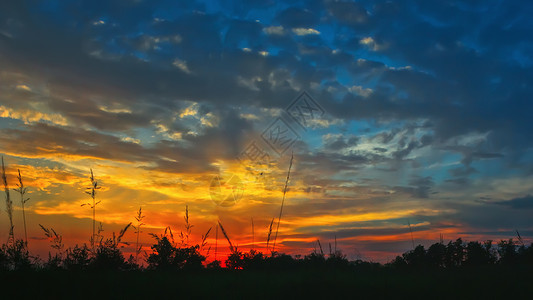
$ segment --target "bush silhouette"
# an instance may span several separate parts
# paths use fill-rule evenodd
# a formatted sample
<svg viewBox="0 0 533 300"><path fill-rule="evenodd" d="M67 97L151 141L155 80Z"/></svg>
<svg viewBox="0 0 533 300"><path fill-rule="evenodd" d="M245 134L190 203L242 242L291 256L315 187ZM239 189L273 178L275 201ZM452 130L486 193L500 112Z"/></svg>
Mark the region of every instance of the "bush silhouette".
<svg viewBox="0 0 533 300"><path fill-rule="evenodd" d="M252 249L248 252L244 253L243 258L242 256L243 262L243 269L252 270L257 270L264 269L266 264L266 259L267 259L262 253Z"/></svg>
<svg viewBox="0 0 533 300"><path fill-rule="evenodd" d="M55 271L64 269L63 268L63 261L60 255L58 254L52 255L50 252L48 255L48 259L44 264L43 266L45 269Z"/></svg>
<svg viewBox="0 0 533 300"><path fill-rule="evenodd" d="M209 269L221 269L221 262L219 260L215 260L213 261L209 263L208 263L206 267Z"/></svg>
<svg viewBox="0 0 533 300"><path fill-rule="evenodd" d="M179 248L174 247L170 242L167 237L163 237L156 240L159 241L150 248L155 252L150 254L147 260L149 269L160 270L175 270L179 269L190 270L198 270L203 268L202 264L206 258L200 254L198 245L189 247Z"/></svg>
<svg viewBox="0 0 533 300"><path fill-rule="evenodd" d="M324 254L315 252L313 252L310 254L305 256L303 261L306 266L314 268L323 267L325 264L326 260Z"/></svg>
<svg viewBox="0 0 533 300"><path fill-rule="evenodd" d="M34 264L25 245L27 244L22 240L14 240L13 244L7 245L6 244L2 245L0 252L0 268L4 270L28 270L33 268Z"/></svg>
<svg viewBox="0 0 533 300"><path fill-rule="evenodd" d="M120 270L125 269L126 263L124 257L122 253L115 243L111 240L107 240L107 241L97 246L95 254L93 258L90 262L90 266L94 269L101 270Z"/></svg>
<svg viewBox="0 0 533 300"><path fill-rule="evenodd" d="M150 247L155 252L149 256L147 260L150 269L167 270L177 266L172 265L174 264L175 246L174 248L166 236L158 240L157 244Z"/></svg>
<svg viewBox="0 0 533 300"><path fill-rule="evenodd" d="M176 249L175 261L179 268L185 270L199 270L203 268L203 263L206 259L199 251L199 245L187 247L181 248Z"/></svg>
<svg viewBox="0 0 533 300"><path fill-rule="evenodd" d="M344 269L348 267L349 267L349 262L345 255L340 251L336 251L332 253L331 253L328 258L327 257L326 263L329 268L336 269Z"/></svg>
<svg viewBox="0 0 533 300"><path fill-rule="evenodd" d="M77 245L73 248L68 248L66 251L66 255L63 261L63 265L66 270L73 271L78 271L85 270L88 268L90 261L90 251L86 244L81 247Z"/></svg>

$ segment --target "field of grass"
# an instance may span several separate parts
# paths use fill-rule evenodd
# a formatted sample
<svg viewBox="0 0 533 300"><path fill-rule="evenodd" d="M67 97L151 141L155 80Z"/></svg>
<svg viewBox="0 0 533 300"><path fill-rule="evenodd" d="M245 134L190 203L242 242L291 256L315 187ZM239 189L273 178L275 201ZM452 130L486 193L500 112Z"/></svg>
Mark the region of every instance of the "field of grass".
<svg viewBox="0 0 533 300"><path fill-rule="evenodd" d="M192 298L271 299L320 298L324 299L339 298L360 299L383 298L391 299L395 298L480 299L529 298L533 292L531 269L489 267L473 269L424 271L382 269L356 271L322 270L254 271L206 270L195 272L165 272L161 271L101 272L34 271L26 272L0 272L0 281L3 287L13 287L22 282L29 283L27 288L3 288L5 299L44 297L77 299L82 298L104 298L117 299L138 298L155 299L172 298L187 299Z"/></svg>

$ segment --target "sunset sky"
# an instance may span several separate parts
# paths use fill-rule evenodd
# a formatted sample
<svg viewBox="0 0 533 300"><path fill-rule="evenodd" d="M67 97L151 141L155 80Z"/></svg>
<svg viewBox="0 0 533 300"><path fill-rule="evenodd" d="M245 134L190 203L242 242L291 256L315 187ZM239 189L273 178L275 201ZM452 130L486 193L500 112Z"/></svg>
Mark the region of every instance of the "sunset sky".
<svg viewBox="0 0 533 300"><path fill-rule="evenodd" d="M533 242L533 5L530 1L498 0L474 1L282 1L264 0L234 1L121 0L103 1L6 1L0 1L0 153L5 159L10 187L15 188L17 168L31 193L26 209L30 251L45 257L50 249L39 224L56 229L67 246L88 242L92 228L92 210L82 205L91 199L84 193L92 168L100 186L96 216L107 238L132 221L140 206L147 217L141 238L147 252L154 241L147 233L161 234L168 225L175 233L184 230L183 214L188 204L194 242L212 226L209 244L215 246L214 226L220 219L234 244L247 251L252 245L252 217L255 225L255 247L264 251L269 222L278 216L290 159L294 156L277 243L277 250L293 254L309 254L319 238L325 252L336 236L338 247L351 259L359 258L384 262L411 248L410 222L415 244L431 245L440 239L493 240L513 238L517 229L526 241ZM19 196L13 190L15 237L23 237L22 215ZM6 242L9 233L3 192L0 201L0 243ZM221 202L231 191L225 181L233 176L236 202ZM252 148L270 159L266 164L250 158ZM219 232L219 251L229 251ZM124 239L131 243L136 239L132 229ZM273 142L275 132L288 135ZM223 188L217 191L219 177Z"/></svg>

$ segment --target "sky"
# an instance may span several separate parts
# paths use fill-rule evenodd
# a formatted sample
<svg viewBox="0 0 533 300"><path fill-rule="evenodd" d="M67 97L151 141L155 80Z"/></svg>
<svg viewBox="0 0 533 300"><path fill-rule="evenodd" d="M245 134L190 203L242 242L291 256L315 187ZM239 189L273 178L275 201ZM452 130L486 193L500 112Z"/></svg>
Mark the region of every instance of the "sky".
<svg viewBox="0 0 533 300"><path fill-rule="evenodd" d="M264 252L270 223L276 228L285 190L285 199L275 250L292 254L309 254L320 240L325 252L333 241L350 258L385 262L412 248L412 243L427 245L443 240L498 240L516 237L516 229L526 241L533 241L533 56L533 3L518 0L456 1L403 0L399 1L256 1L152 1L134 0L86 1L7 1L0 1L0 153L5 159L9 186L15 188L18 168L29 191L26 214L30 250L43 256L52 251L39 225L56 229L67 246L87 243L92 233L92 210L83 204L92 200L84 192L89 185L91 168L98 183L96 216L106 238L133 221L140 206L145 216L141 239L145 251L155 242L148 233L161 234L168 225L175 232L185 231L183 215L188 206L194 242L213 227L207 243L214 246L216 222L221 221L233 243L245 251L253 247ZM23 236L22 210L19 196L13 190L15 237ZM0 216L0 241L8 240L8 219L2 200ZM124 251L131 253L135 236L132 229L126 233ZM219 234L219 253L229 250ZM291 176L285 189L289 167Z"/></svg>

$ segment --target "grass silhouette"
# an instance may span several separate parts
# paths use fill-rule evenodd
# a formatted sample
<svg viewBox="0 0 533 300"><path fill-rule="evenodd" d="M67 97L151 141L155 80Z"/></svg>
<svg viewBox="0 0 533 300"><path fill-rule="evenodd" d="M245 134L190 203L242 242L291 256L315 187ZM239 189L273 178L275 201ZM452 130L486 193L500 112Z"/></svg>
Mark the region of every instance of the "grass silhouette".
<svg viewBox="0 0 533 300"><path fill-rule="evenodd" d="M286 195L288 184L289 182L291 169L293 164L294 154L292 154L291 157L287 175L283 192L283 196L281 204L280 211L277 224L276 229L274 240L272 248L272 252L276 251L275 250L276 243L280 224Z"/></svg>
<svg viewBox="0 0 533 300"><path fill-rule="evenodd" d="M429 246L418 245L387 263L382 264L358 260L350 261L337 245L337 235L329 246L329 254L325 254L320 239L316 239L314 251L304 256L292 256L275 251L276 236L270 249L274 217L268 225L265 254L255 250L255 227L252 219L252 245L248 252L243 252L231 240L220 220L215 226L215 260L207 261L211 247L208 243L211 227L194 243L189 207L185 205L184 230L179 233L180 242L176 243L171 227L167 225L162 234L149 233L155 240L141 262L141 234L145 216L141 206L135 215L136 224L128 223L116 234L104 238L102 222L96 230L96 191L100 188L91 168L91 186L85 192L91 196L92 203L87 203L93 210L93 231L89 243L66 248L62 235L52 228L39 224L52 249L47 260L31 256L27 248L27 235L22 239L14 239L12 206L4 162L2 157L2 175L10 228L8 242L0 246L0 281L7 286L17 283L20 278L36 283L36 288L19 290L15 296L14 289L5 289L4 296L24 297L50 295L61 298L68 297L83 289L86 297L136 298L145 297L155 298L174 291L185 297L204 298L210 297L265 298L341 297L415 298L446 286L455 294L431 294L436 298L505 297L512 288L514 297L530 295L533 289L529 282L533 265L533 244L527 245L517 229L517 239L478 242L474 241L466 242L459 238L445 244L442 235L439 242ZM230 252L221 265L218 255L218 227L228 242ZM126 259L121 248L130 244L124 239L130 227L135 229L134 255ZM19 170L17 191L21 196L23 215L27 188ZM291 157L276 232L279 227L292 165ZM93 282L98 277L98 283L87 289L86 282ZM58 291L53 285L61 281L63 288Z"/></svg>
<svg viewBox="0 0 533 300"><path fill-rule="evenodd" d="M6 212L8 216L9 220L9 231L8 244L14 244L15 242L14 232L13 217L13 204L10 195L9 187L7 179L3 156L2 157L2 179L4 187L5 195Z"/></svg>
<svg viewBox="0 0 533 300"><path fill-rule="evenodd" d="M28 188L24 186L22 179L21 172L20 174L20 169L18 169L18 178L17 176L18 181L17 186L19 188L13 189L20 194L20 199L22 210L23 219L24 233L26 246L26 248L28 244L27 227L26 222L25 207L25 203L30 200L28 199L30 198L26 198L27 190Z"/></svg>
<svg viewBox="0 0 533 300"><path fill-rule="evenodd" d="M139 245L139 240L141 231L141 227L144 225L143 220L145 217L142 212L142 207L139 207L139 211L138 211L136 216L135 217L136 222L137 220L137 225L133 226L135 230L136 237L135 256L135 261L138 265L138 255L140 254L142 246Z"/></svg>
<svg viewBox="0 0 533 300"><path fill-rule="evenodd" d="M83 206L88 205L92 210L92 235L90 240L91 246L91 247L95 252L96 240L96 235L97 237L95 225L96 223L96 206L102 201L96 201L96 194L97 190L101 188L98 184L98 183L94 176L93 171L94 170L90 169L90 176L91 186L87 188L86 189L85 193L89 195L92 199L92 203L85 203L80 206Z"/></svg>

